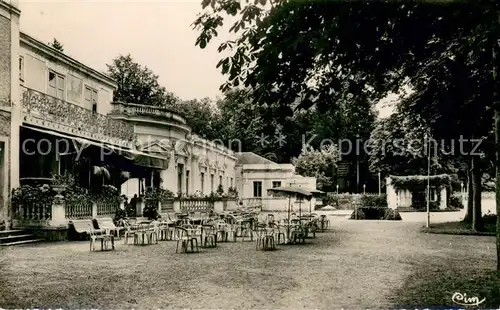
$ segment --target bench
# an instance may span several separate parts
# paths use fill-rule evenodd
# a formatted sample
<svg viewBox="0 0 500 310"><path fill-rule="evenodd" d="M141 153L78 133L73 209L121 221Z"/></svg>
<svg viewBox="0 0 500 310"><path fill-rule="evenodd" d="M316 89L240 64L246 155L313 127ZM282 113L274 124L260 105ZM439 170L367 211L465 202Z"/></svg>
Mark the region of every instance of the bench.
<svg viewBox="0 0 500 310"><path fill-rule="evenodd" d="M87 239L87 238L90 233L90 231L89 224L93 224L92 223L90 219L86 220L73 220L69 221L68 226L68 234L69 240L83 240Z"/></svg>

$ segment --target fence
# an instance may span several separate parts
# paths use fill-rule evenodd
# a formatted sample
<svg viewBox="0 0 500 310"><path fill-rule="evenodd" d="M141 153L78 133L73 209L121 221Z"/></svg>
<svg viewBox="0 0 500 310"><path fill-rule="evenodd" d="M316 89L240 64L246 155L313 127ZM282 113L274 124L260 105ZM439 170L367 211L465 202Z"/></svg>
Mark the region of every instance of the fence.
<svg viewBox="0 0 500 310"><path fill-rule="evenodd" d="M48 204L40 203L24 203L17 205L13 205L14 218L18 220L28 221L49 220L51 219L52 204L46 203Z"/></svg>
<svg viewBox="0 0 500 310"><path fill-rule="evenodd" d="M91 201L70 200L66 200L65 203L65 215L67 219L72 219L70 220L79 219L91 219L93 214L92 209L93 205Z"/></svg>
<svg viewBox="0 0 500 310"><path fill-rule="evenodd" d="M113 202L98 202L96 203L97 207L97 216L101 216L114 217L116 213L116 211L120 206L118 202L118 204Z"/></svg>
<svg viewBox="0 0 500 310"><path fill-rule="evenodd" d="M214 210L214 202L210 200L206 199L194 199L184 200L184 199L180 201L180 208L181 212L185 213L192 212L198 212Z"/></svg>

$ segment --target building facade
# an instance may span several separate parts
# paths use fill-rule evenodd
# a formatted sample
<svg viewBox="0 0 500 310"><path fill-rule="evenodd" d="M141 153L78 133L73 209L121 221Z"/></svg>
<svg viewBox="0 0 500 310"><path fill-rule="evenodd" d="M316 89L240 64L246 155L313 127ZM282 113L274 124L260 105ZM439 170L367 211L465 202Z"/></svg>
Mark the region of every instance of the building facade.
<svg viewBox="0 0 500 310"><path fill-rule="evenodd" d="M1 220L10 221L15 217L8 198L12 190L22 185L50 184L54 176L76 171L78 182L90 188L96 184L118 185L126 195L142 194L147 187L161 187L182 195L207 194L217 191L219 184L226 193L235 183L235 154L228 149L205 140L193 133L183 117L165 109L127 103L113 102L113 94L117 87L116 82L106 75L72 58L44 43L20 31L19 22L20 12L15 1L2 1L0 5L0 117L0 184ZM50 211L33 209L26 216L37 220L50 218ZM107 180L93 172L108 169L111 175L127 173L127 180L111 177Z"/></svg>
<svg viewBox="0 0 500 310"><path fill-rule="evenodd" d="M19 25L20 12L15 1L0 0L0 108L0 221L12 222L16 218L21 223L34 222L42 226L49 222L55 211L49 206L31 206L28 211L9 205L9 194L19 186L50 184L55 178L69 172L75 175L76 182L90 191L103 185L114 185L129 198L143 194L147 188L163 187L180 196L204 196L221 190L225 193L235 188L241 198L266 198L268 188L295 184L310 189L316 189L316 180L295 175L293 166L288 164L276 164L252 153L236 154L228 148L204 139L195 134L182 116L164 108L112 101L117 85L113 79L21 31ZM74 205L64 215L66 220L89 218L99 214L84 206ZM106 214L112 215L111 207Z"/></svg>

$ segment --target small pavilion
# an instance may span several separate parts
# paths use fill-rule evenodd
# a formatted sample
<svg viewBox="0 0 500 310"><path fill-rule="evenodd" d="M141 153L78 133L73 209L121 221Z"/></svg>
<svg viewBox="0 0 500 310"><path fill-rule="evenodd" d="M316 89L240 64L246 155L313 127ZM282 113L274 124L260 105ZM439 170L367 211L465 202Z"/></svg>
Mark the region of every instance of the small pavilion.
<svg viewBox="0 0 500 310"><path fill-rule="evenodd" d="M390 176L386 178L386 186L388 207L392 209L406 210L417 210L426 209L427 203L427 187L430 182L430 199L431 209L447 209L449 201L451 182L451 176L446 174L426 176L424 175L400 176Z"/></svg>

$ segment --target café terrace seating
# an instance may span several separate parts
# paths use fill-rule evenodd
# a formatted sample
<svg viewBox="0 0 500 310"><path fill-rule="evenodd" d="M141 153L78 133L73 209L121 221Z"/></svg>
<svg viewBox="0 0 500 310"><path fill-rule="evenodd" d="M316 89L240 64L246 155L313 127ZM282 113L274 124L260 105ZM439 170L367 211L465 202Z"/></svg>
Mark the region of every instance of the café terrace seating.
<svg viewBox="0 0 500 310"><path fill-rule="evenodd" d="M276 249L278 245L304 243L307 238L315 238L317 233L325 230L329 222L326 216L319 216L315 214L299 216L292 214L289 219L284 216L241 210L237 210L218 214L202 212L185 214L179 213L169 213L157 220L149 220L145 218L125 218L120 220L116 226L112 227L108 224L102 224L96 220L92 220L89 224L89 228L91 235L91 251L95 248L96 241L101 241L103 250L108 249L110 244L114 250L114 236L120 236L119 232L123 230L123 245L130 244L128 239L133 238L133 245L139 245L144 246L157 244L164 241L175 241L176 253L201 253L200 248L207 249L216 248L220 242L256 242L256 249L267 251ZM106 226L106 229L100 229L100 226Z"/></svg>

